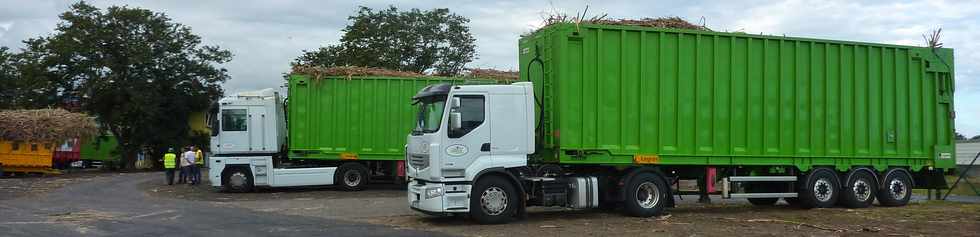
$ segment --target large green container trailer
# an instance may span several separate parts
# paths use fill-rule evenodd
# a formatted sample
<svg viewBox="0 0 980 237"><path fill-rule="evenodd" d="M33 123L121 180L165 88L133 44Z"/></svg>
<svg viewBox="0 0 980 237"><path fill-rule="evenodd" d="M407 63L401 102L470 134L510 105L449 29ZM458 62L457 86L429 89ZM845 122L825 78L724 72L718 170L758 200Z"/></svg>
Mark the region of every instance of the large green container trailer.
<svg viewBox="0 0 980 237"><path fill-rule="evenodd" d="M427 85L439 83L476 83L480 80L435 77L341 76L319 76L303 74L292 74L287 78L288 100L272 89L241 93L221 99L212 116L212 155L209 160L211 184L229 191L248 191L256 187L279 187L335 184L346 190L362 190L369 181L386 179L397 182L404 174L404 133L411 131L414 125L401 122L416 117L410 97Z"/></svg>
<svg viewBox="0 0 980 237"><path fill-rule="evenodd" d="M420 117L416 123L435 128L409 134L409 202L413 209L432 214L467 213L480 222L503 222L522 214L526 205L577 207L620 206L631 216L653 216L673 205L673 182L689 179L699 179L703 198L708 194L705 183L720 181L723 198L746 198L755 205L773 205L781 198L789 203L807 208L840 205L857 208L870 206L875 200L886 206L906 205L913 188L945 188L942 171L954 167L953 108L953 54L951 49L703 31L594 24L554 24L521 38L518 49L522 83L486 86L431 86L414 97L424 113L437 119ZM717 170L719 181L707 176ZM445 104L445 109L428 109Z"/></svg>

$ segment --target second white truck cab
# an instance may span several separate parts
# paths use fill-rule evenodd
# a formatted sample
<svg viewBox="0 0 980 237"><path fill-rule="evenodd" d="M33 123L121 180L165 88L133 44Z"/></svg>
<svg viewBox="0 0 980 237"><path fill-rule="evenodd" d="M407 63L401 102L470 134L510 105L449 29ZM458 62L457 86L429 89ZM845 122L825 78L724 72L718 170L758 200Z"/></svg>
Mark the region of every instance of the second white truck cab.
<svg viewBox="0 0 980 237"><path fill-rule="evenodd" d="M212 155L209 160L209 176L212 186L221 187L228 191L249 191L256 187L280 187L334 184L336 167L312 167L280 168L277 161L284 152L286 141L286 128L283 101L276 91L269 89L260 91L241 93L221 99L212 117L211 128L212 128L211 147Z"/></svg>

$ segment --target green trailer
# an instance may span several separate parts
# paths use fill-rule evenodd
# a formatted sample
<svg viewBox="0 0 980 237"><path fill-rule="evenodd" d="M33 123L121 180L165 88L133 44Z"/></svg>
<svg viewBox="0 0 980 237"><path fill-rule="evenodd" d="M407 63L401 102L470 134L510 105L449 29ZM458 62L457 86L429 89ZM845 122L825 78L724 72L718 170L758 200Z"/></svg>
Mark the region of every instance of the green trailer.
<svg viewBox="0 0 980 237"><path fill-rule="evenodd" d="M404 161L404 135L413 129L413 124L402 122L415 118L410 97L427 85L442 83L465 82L451 78L429 77L408 78L390 77L358 77L332 76L317 78L304 75L292 75L289 79L288 89L289 97L287 103L288 147L290 159L389 161Z"/></svg>
<svg viewBox="0 0 980 237"><path fill-rule="evenodd" d="M746 198L755 205L773 205L783 198L788 203L808 208L841 205L854 208L867 207L876 201L885 206L907 205L912 188L945 188L942 172L955 166L953 118L953 50L949 49L692 30L618 25L561 23L548 26L519 39L520 78L526 82L503 86L433 86L415 96L423 111L444 102L446 112L437 111L431 116L443 116L444 130L421 115L418 121L428 129L409 136L409 177L419 180L409 184L409 201L415 209L427 213L466 213L483 223L499 223L520 215L525 205L558 206L580 208L621 206L631 216L653 216L673 205L674 194L697 194L706 202L712 192L727 198ZM698 182L699 190L676 190L674 185L685 180ZM468 124L490 124L486 134ZM514 95L532 96L523 105ZM532 141L530 147L509 141ZM458 194L443 190L468 190ZM445 149L447 154L427 152ZM468 152L482 146L481 153ZM517 106L500 107L498 102Z"/></svg>
<svg viewBox="0 0 980 237"><path fill-rule="evenodd" d="M857 166L873 167L878 170L899 166L916 171L926 168L951 168L954 164L953 101L953 50L879 44L715 32L604 25L580 25L564 24L545 28L520 40L522 76L535 82L537 94L545 99L543 125L544 147L550 155L542 157L543 161L565 164L632 164L637 156L655 156L660 165L770 165L791 166L805 172L815 166L831 166L842 172Z"/></svg>
<svg viewBox="0 0 980 237"><path fill-rule="evenodd" d="M295 73L287 77L288 99L283 99L272 89L255 92L245 92L221 99L211 122L213 155L208 159L212 186L220 186L231 191L250 191L255 186L278 187L321 185L337 185L344 189L354 191L363 189L372 181L400 181L404 174L405 133L410 132L415 125L402 122L417 117L413 110L411 96L427 85L442 83L457 84L494 83L494 80L421 76L409 77L383 76L336 76Z"/></svg>

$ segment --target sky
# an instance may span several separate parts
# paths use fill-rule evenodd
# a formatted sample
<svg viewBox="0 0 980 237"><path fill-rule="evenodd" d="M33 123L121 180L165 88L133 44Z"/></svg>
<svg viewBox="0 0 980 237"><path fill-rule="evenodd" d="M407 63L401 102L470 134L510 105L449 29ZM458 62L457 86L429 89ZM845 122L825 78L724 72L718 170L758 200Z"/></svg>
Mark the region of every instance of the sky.
<svg viewBox="0 0 980 237"><path fill-rule="evenodd" d="M980 44L974 40L980 39L980 1L868 1L802 0L780 1L758 0L734 1L700 1L610 0L594 1L580 0L558 1L430 0L408 1L278 1L256 0L174 1L118 1L89 1L100 8L112 5L127 5L165 13L175 21L188 26L208 44L221 46L234 54L233 61L224 65L232 77L223 87L230 93L280 87L282 83L282 73L289 71L289 62L306 50L337 43L349 16L360 6L381 8L392 5L402 9L417 8L421 9L446 8L471 20L469 26L476 39L478 58L469 67L493 68L513 70L517 68L517 40L519 35L540 26L544 15L554 12L562 12L574 15L589 6L589 13L605 13L611 18L629 18L678 16L693 22L704 20L704 24L714 30L871 42L918 46L925 45L922 35L942 26L944 47L954 49L956 74L955 103L957 131L968 136L980 135L980 80ZM57 16L68 9L72 1L33 0L29 1L0 0L0 41L0 45L16 49L24 47L21 40L51 34L59 20Z"/></svg>

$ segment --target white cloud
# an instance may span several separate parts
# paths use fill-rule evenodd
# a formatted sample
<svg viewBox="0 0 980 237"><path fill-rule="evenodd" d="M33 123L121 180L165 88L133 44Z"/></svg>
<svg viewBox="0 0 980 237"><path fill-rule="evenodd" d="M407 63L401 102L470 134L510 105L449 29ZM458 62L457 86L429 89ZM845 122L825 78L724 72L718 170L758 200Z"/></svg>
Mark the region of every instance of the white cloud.
<svg viewBox="0 0 980 237"><path fill-rule="evenodd" d="M124 4L164 12L178 22L188 25L209 44L216 44L232 51L236 58L226 66L234 78L224 85L229 92L280 86L282 73L288 70L288 63L303 50L337 42L349 15L360 5L378 8L394 5L403 9L444 7L471 19L471 30L476 37L479 57L471 66L513 69L517 67L517 37L540 23L542 15L555 10L572 14L580 12L588 5L590 14L608 13L610 18L633 18L677 15L696 23L703 16L711 29L766 34L912 45L923 45L921 35L936 27L943 27L945 47L954 48L956 60L956 90L957 130L970 135L980 134L980 111L976 106L980 101L980 45L973 41L980 38L980 4L976 1L866 1L818 0L674 1L581 0L563 1L456 1L434 0L402 1L372 0L354 2L338 1L309 2L305 1L197 1L192 4L182 1L134 1L92 2L101 7ZM58 22L57 15L66 10L70 3L53 0L28 2L0 0L0 44L13 48L22 47L21 40L50 33Z"/></svg>

